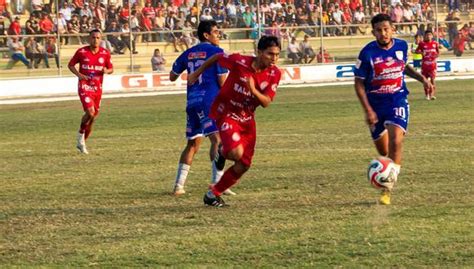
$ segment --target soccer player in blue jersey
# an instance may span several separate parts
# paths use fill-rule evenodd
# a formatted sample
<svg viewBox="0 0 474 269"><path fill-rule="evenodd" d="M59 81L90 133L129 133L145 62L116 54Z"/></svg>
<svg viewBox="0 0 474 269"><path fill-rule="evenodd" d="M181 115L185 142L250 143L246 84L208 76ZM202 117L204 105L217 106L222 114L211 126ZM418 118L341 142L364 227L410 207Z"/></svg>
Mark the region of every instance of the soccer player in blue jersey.
<svg viewBox="0 0 474 269"><path fill-rule="evenodd" d="M199 83L187 86L187 103L186 107L187 119L186 130L187 144L180 157L173 193L176 195L181 195L185 193L184 187L194 156L199 150L203 136L207 136L210 140L211 144L210 151L210 157L212 165L212 170L211 183L214 184L222 177L225 160L218 152L220 141L219 133L214 121L208 117L210 107L218 93L220 88L224 83L226 76L227 70L215 64L207 70L199 77ZM216 21L201 21L198 27L198 37L201 42L197 45L187 50L180 55L175 62L170 73L170 80L174 82L185 69L189 75L197 69L209 58L217 53L223 53L222 49L218 47L219 43L220 33ZM227 190L226 194L235 194L231 190Z"/></svg>
<svg viewBox="0 0 474 269"><path fill-rule="evenodd" d="M411 67L407 62L408 48L407 42L392 37L394 29L389 16L385 14L378 14L372 18L371 23L373 29L372 32L376 40L369 43L362 49L356 63L355 72L355 91L364 110L366 121L369 127L376 148L380 155L390 157L396 165L396 177L400 170L402 155L402 142L407 129L409 117L409 107L407 99L409 92L406 86L404 78L405 74L424 84L424 88L432 88L430 81ZM378 202L386 205L390 204L390 189L384 189Z"/></svg>

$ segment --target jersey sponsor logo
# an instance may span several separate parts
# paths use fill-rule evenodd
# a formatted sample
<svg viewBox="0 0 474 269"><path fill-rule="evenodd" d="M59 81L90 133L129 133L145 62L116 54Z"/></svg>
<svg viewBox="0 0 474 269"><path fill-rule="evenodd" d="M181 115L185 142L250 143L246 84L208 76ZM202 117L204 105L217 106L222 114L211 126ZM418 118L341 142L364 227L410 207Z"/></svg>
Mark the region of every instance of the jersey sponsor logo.
<svg viewBox="0 0 474 269"><path fill-rule="evenodd" d="M251 96L250 90L249 92L245 87L240 86L239 84L235 83L233 88L235 92L242 94L246 96Z"/></svg>
<svg viewBox="0 0 474 269"><path fill-rule="evenodd" d="M82 84L81 87L82 90L85 91L97 91L98 87L96 86L86 84Z"/></svg>
<svg viewBox="0 0 474 269"><path fill-rule="evenodd" d="M400 89L400 84L396 83L395 84L387 85L382 85L378 88L371 91L370 92L370 93L383 94L392 94L396 92Z"/></svg>
<svg viewBox="0 0 474 269"><path fill-rule="evenodd" d="M88 70L101 71L105 68L102 66L92 65L86 64L82 64L81 67L84 70Z"/></svg>
<svg viewBox="0 0 474 269"><path fill-rule="evenodd" d="M207 56L207 52L201 51L197 52L192 52L188 54L188 60L199 59L205 59Z"/></svg>
<svg viewBox="0 0 474 269"><path fill-rule="evenodd" d="M230 101L230 105L231 104L234 106L241 108L245 107L244 106L242 103L235 101L231 99Z"/></svg>

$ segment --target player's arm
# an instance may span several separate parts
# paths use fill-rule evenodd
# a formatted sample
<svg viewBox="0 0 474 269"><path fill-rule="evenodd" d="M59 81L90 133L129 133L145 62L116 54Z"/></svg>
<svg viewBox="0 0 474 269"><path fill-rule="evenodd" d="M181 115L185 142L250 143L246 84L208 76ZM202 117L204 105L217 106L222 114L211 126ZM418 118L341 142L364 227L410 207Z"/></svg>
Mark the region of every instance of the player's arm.
<svg viewBox="0 0 474 269"><path fill-rule="evenodd" d="M425 89L429 89L432 90L433 88L433 86L429 80L421 74L419 73L412 67L408 64L407 64L405 68L405 74L414 79L422 83Z"/></svg>
<svg viewBox="0 0 474 269"><path fill-rule="evenodd" d="M179 78L181 74L186 68L188 64L187 57L187 53L185 52L179 56L173 64L172 68L170 72L169 77L170 81L174 82L175 81Z"/></svg>
<svg viewBox="0 0 474 269"><path fill-rule="evenodd" d="M103 72L105 73L103 74L112 74L113 72L113 68L104 68Z"/></svg>
<svg viewBox="0 0 474 269"><path fill-rule="evenodd" d="M179 78L179 75L175 73L172 71L170 71L169 77L170 81L174 82L175 81Z"/></svg>
<svg viewBox="0 0 474 269"><path fill-rule="evenodd" d="M259 102L261 106L265 108L266 107L272 102L272 99L267 95L262 93L256 89L255 84L253 77L249 77L247 81L247 86L250 91L255 97Z"/></svg>
<svg viewBox="0 0 474 269"><path fill-rule="evenodd" d="M75 75L80 79L78 80L86 80L89 78L85 75L80 73L75 66L76 65L71 65L71 62L68 66L69 70Z"/></svg>
<svg viewBox="0 0 474 269"><path fill-rule="evenodd" d="M219 57L220 54L214 54L214 55L207 59L194 73L188 74L188 79L187 77L188 83L188 85L192 85L193 84L198 80L200 75L207 69L212 66L212 65L218 61Z"/></svg>
<svg viewBox="0 0 474 269"><path fill-rule="evenodd" d="M364 80L361 78L356 77L355 80L355 90L358 98L364 110L364 112L366 116L366 120L367 124L371 126L377 123L378 119L376 114L373 110L368 100L365 90Z"/></svg>

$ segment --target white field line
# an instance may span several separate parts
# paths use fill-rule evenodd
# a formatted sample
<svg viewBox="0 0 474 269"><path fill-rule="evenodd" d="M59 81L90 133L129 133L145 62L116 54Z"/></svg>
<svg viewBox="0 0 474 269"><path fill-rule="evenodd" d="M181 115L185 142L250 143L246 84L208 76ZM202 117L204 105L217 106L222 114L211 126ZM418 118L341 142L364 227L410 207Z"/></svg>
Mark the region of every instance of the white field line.
<svg viewBox="0 0 474 269"><path fill-rule="evenodd" d="M66 101L78 100L79 98L75 95L73 96L51 97L28 98L16 99L8 99L0 100L0 105L10 105L19 104L40 103ZM103 94L103 99L116 98L139 97L154 96L165 95L182 94L186 93L185 88L180 90L152 92L144 91L146 92L117 93ZM350 81L340 81L320 83L310 83L288 84L280 86L280 88L292 88L315 87L320 87L340 85L351 85L354 83L351 79ZM437 78L437 81L474 79L474 75L467 75L465 76L451 76L441 77ZM406 82L415 81L412 79L407 79Z"/></svg>

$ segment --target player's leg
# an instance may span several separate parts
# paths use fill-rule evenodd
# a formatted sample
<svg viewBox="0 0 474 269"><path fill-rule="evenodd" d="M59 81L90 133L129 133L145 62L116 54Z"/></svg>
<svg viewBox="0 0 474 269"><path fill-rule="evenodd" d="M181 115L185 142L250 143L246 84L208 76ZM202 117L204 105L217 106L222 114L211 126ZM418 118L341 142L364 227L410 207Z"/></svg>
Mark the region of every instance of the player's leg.
<svg viewBox="0 0 474 269"><path fill-rule="evenodd" d="M180 195L185 193L184 187L189 173L194 156L199 150L202 141L203 131L201 127L199 116L194 108L187 108L186 111L187 115L186 126L186 134L187 142L186 146L182 152L179 161L175 181L173 193L176 195Z"/></svg>
<svg viewBox="0 0 474 269"><path fill-rule="evenodd" d="M92 127L97 118L99 114L102 94L100 90L94 97L94 101L93 105L94 109L94 113L89 122L89 123L86 128L85 133L85 139L87 140L90 135L92 131Z"/></svg>
<svg viewBox="0 0 474 269"><path fill-rule="evenodd" d="M76 147L81 153L88 154L88 150L87 150L85 142L86 138L86 130L88 129L91 122L94 118L97 110L96 107L98 107L95 102L95 96L93 93L79 90L79 95L83 108L84 112L85 112L81 120L80 128L77 135L77 142Z"/></svg>
<svg viewBox="0 0 474 269"><path fill-rule="evenodd" d="M210 149L211 171L212 171L211 176L211 184L216 184L221 178L224 173L225 162L226 158L223 156L222 152L219 152L219 148L221 147L221 140L216 125L212 121L212 125L204 124L204 126L211 126L205 129L205 133L213 132L208 135L211 143ZM237 194L228 188L223 194L230 195L235 195Z"/></svg>
<svg viewBox="0 0 474 269"><path fill-rule="evenodd" d="M435 78L435 74L432 74L431 78L430 76L430 82L431 82L433 86L430 96L431 96L431 100L436 100L436 95L435 97L436 89Z"/></svg>
<svg viewBox="0 0 474 269"><path fill-rule="evenodd" d="M431 98L429 88L425 87L424 86L425 99L427 100L431 100ZM422 70L421 74L426 77L429 77L429 73L424 69L424 66L422 66Z"/></svg>
<svg viewBox="0 0 474 269"><path fill-rule="evenodd" d="M409 114L409 107L408 103L406 99L400 99L392 108L392 113L387 119L385 126L387 130L388 134L388 157L393 160L395 170L392 176L394 177L393 181L397 181L396 180L400 171L402 158L403 140L408 126ZM391 190L387 189L383 191L379 201L381 204L388 205L391 203Z"/></svg>
<svg viewBox="0 0 474 269"><path fill-rule="evenodd" d="M404 129L397 125L389 124L387 126L389 141L389 152L388 157L393 160L395 169L395 173L392 175L397 178L400 171L402 156L402 150L403 140L405 133ZM382 191L382 193L379 202L384 205L389 205L391 202L391 189L386 189ZM391 179L395 181L396 179Z"/></svg>
<svg viewBox="0 0 474 269"><path fill-rule="evenodd" d="M220 180L216 184L212 185L209 190L204 196L203 200L205 204L211 206L220 207L225 206L225 203L221 196L223 194L239 181L242 176L250 167L241 161L244 152L244 148L242 143L235 148L231 150L226 154L226 158L235 161L235 163L227 169Z"/></svg>
<svg viewBox="0 0 474 269"><path fill-rule="evenodd" d="M251 121L242 125L232 120L228 120L221 124L220 132L223 148L223 153L228 160L232 160L236 163L226 170L220 181L213 185L209 191L205 194L204 199L205 204L219 207L225 204L220 196L227 190L237 183L246 171L250 168L254 152L256 137L255 121Z"/></svg>
<svg viewBox="0 0 474 269"><path fill-rule="evenodd" d="M379 137L373 140L375 146L380 156L388 156L389 150L389 136L387 131L386 130L382 133L381 133Z"/></svg>
<svg viewBox="0 0 474 269"><path fill-rule="evenodd" d="M202 137L196 137L188 140L186 146L182 152L179 161L175 182L174 189L173 191L174 195L181 195L185 193L184 187L187 179L188 174L190 170L194 156L199 150L200 146L202 142Z"/></svg>

